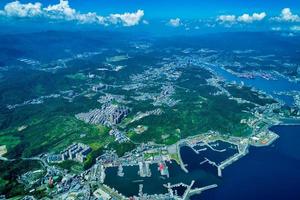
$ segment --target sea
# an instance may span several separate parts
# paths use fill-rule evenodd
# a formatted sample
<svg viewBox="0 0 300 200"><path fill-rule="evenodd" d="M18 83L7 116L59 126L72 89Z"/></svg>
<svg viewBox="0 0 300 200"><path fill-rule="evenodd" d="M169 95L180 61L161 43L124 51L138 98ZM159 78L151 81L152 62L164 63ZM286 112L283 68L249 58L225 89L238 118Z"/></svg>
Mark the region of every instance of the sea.
<svg viewBox="0 0 300 200"><path fill-rule="evenodd" d="M239 84L243 84L246 86L252 87L274 97L281 101L290 106L293 106L295 102L293 97L289 95L283 95L285 94L279 95L275 93L281 92L290 91L299 91L300 89L300 82L294 82L290 81L286 78L282 77L276 77L276 80L268 80L261 77L256 77L252 79L245 78L243 77L239 77L233 74L218 66L207 66L207 68L213 71L217 76L222 78L224 81Z"/></svg>
<svg viewBox="0 0 300 200"><path fill-rule="evenodd" d="M231 165L225 168L220 182L218 188L212 189L191 198L193 200L221 200L219 199L230 200L300 200L300 125L279 125L271 128L271 130L278 134L281 137L275 141L271 146L258 148L256 147L251 147L247 155Z"/></svg>

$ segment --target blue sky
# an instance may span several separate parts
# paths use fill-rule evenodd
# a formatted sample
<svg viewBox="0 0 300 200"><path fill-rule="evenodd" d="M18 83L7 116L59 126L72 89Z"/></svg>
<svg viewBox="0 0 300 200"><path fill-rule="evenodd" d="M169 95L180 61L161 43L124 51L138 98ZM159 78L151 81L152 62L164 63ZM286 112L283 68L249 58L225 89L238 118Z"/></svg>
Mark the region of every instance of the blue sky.
<svg viewBox="0 0 300 200"><path fill-rule="evenodd" d="M300 4L299 0L204 0L133 0L69 0L70 6L82 12L96 12L103 15L107 15L113 13L132 12L141 9L145 11L145 15L149 18L168 18L177 17L189 19L192 18L207 18L214 17L217 15L231 13L236 14L240 14L248 12L267 12L271 15L275 15L279 13L281 9L288 7L298 13L300 12ZM59 0L41 0L37 1L31 0L20 0L21 3L40 2L44 5L46 5L58 3ZM4 7L4 5L10 2L9 0L0 0L0 7Z"/></svg>
<svg viewBox="0 0 300 200"><path fill-rule="evenodd" d="M104 27L119 27L150 26L159 22L164 25L171 27L175 27L186 30L206 28L237 28L242 29L247 28L252 30L257 29L282 30L283 28L299 32L300 30L300 5L299 0L200 0L22 0L16 1L0 0L0 24L10 26L24 24L29 22L34 24L38 22L56 24L67 22L77 24L101 25Z"/></svg>

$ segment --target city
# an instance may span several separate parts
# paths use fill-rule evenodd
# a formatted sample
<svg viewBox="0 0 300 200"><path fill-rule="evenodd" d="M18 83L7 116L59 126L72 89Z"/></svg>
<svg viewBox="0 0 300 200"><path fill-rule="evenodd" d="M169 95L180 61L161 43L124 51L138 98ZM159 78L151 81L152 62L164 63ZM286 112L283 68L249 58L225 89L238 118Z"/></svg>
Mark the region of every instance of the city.
<svg viewBox="0 0 300 200"><path fill-rule="evenodd" d="M229 3L224 0L199 1L193 0L136 1L116 0L112 2L56 0L2 0L0 6L0 200L48 200L52 199L85 200L216 200L224 199L239 200L265 200L300 199L298 187L300 183L299 163L300 141L300 61L300 16L297 0L269 2L233 0Z"/></svg>

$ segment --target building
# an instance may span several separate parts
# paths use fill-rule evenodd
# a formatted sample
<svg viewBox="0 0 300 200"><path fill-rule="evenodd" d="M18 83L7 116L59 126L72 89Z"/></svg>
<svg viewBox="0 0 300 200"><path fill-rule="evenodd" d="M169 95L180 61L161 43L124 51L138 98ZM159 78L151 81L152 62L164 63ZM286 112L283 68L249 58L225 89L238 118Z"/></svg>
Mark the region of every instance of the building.
<svg viewBox="0 0 300 200"><path fill-rule="evenodd" d="M115 137L115 141L119 142L120 143L121 143L129 141L129 138L122 132L117 129L114 129L110 130L109 134Z"/></svg>
<svg viewBox="0 0 300 200"><path fill-rule="evenodd" d="M55 155L52 154L50 155L48 155L47 158L48 163L58 163L63 161L62 156L61 154L53 154Z"/></svg>
<svg viewBox="0 0 300 200"><path fill-rule="evenodd" d="M124 118L128 115L130 111L127 107L114 104L107 103L102 105L101 109L96 109L88 111L90 112L84 113L80 113L74 116L78 119L87 122L85 123L96 124L100 124L111 127L112 126L117 124L121 122L123 118Z"/></svg>
<svg viewBox="0 0 300 200"><path fill-rule="evenodd" d="M111 196L107 193L101 189L100 188L96 190L93 194L97 199L110 200L111 198Z"/></svg>
<svg viewBox="0 0 300 200"><path fill-rule="evenodd" d="M87 145L80 143L75 143L71 145L66 149L60 153L62 158L62 160L76 160L80 162L84 162L88 154L89 153L91 152L91 148Z"/></svg>
<svg viewBox="0 0 300 200"><path fill-rule="evenodd" d="M101 83L100 83L96 85L93 85L92 87L92 91L97 92L106 87L105 86L105 85Z"/></svg>

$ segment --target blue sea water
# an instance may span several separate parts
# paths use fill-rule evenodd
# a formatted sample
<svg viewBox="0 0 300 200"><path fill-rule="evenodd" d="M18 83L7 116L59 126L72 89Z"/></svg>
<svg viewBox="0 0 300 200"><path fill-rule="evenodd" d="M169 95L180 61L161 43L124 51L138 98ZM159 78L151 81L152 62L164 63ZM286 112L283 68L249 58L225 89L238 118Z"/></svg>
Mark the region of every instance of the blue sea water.
<svg viewBox="0 0 300 200"><path fill-rule="evenodd" d="M216 170L213 171L209 166L205 168L201 167L196 167L191 164L191 167L189 173L185 173L180 167L179 165L174 162L170 163L167 163L170 175L170 178L162 177L159 173L157 164L150 165L150 169L152 174L151 177L140 177L138 174L138 166L132 166L124 167L124 177L117 176L117 167L114 167L106 169L106 177L104 183L113 187L121 193L128 197L138 195L139 189L139 184L143 184L143 192L149 194L162 194L168 192L164 184L170 183L173 184L181 183L190 184L194 179L196 182L194 187L201 187L215 183L219 183L219 178L216 177ZM189 147L190 153L195 153ZM181 191L178 192L181 193L182 188L177 188Z"/></svg>
<svg viewBox="0 0 300 200"><path fill-rule="evenodd" d="M295 90L296 91L300 90L300 83L298 82L291 82L288 80L281 77L280 78L279 76L277 80L267 80L260 77L257 77L253 79L249 79L241 77L237 77L237 76L230 73L220 67L216 66L210 66L210 67L214 72L216 75L224 79L225 81L230 82L235 82L239 84L243 83L247 86L256 88L257 89L275 97L279 99L285 103L290 106L294 104L294 100L291 96L283 95L277 95L273 93L275 92L280 92L291 91Z"/></svg>
<svg viewBox="0 0 300 200"><path fill-rule="evenodd" d="M280 135L280 138L270 146L261 148L250 148L250 153L238 161L227 167L223 172L223 176L218 188L207 191L197 196L192 197L193 200L218 200L222 199L239 200L300 200L300 126L281 126L273 126L271 130Z"/></svg>

